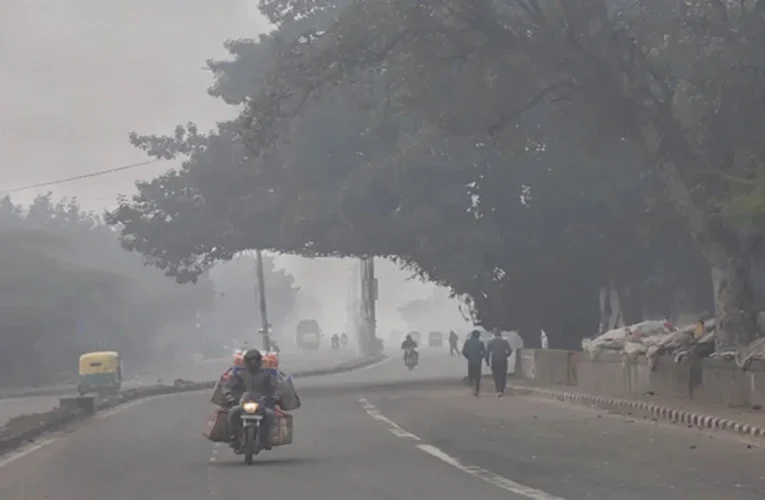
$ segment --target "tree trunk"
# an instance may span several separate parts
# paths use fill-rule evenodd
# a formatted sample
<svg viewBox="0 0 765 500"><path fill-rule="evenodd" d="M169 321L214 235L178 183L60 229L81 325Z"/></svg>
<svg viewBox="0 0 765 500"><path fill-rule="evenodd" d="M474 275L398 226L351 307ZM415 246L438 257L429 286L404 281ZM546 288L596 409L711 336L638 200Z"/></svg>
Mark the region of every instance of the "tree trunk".
<svg viewBox="0 0 765 500"><path fill-rule="evenodd" d="M699 245L711 268L713 281L716 325L716 351L727 351L750 344L758 335L754 297L749 270L750 262L733 230L711 220L701 209L696 206L673 161L662 157L659 163L659 172L667 191L669 198L684 217L692 236Z"/></svg>
<svg viewBox="0 0 765 500"><path fill-rule="evenodd" d="M714 297L716 324L716 351L722 351L729 350L735 347L748 345L758 337L758 332L756 314L754 307L754 295L749 276L749 263L742 259L729 259L724 266L713 266L711 271L714 291Z"/></svg>
<svg viewBox="0 0 765 500"><path fill-rule="evenodd" d="M600 315L599 334L603 334L610 329L611 318L613 313L611 297L612 295L610 286L602 286L599 294L600 308Z"/></svg>
<svg viewBox="0 0 765 500"><path fill-rule="evenodd" d="M642 299L640 291L637 287L631 286L624 286L619 288L619 300L621 308L623 321L624 325L632 325L642 322L644 318Z"/></svg>

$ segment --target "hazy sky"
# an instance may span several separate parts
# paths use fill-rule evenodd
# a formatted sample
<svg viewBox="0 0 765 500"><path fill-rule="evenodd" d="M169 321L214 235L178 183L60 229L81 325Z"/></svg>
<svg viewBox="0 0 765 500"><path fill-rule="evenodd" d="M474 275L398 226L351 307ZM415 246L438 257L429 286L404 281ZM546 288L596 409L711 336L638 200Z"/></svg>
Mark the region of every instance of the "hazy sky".
<svg viewBox="0 0 765 500"><path fill-rule="evenodd" d="M252 38L269 28L256 9L257 0L142 0L120 1L88 0L0 0L0 159L0 191L144 161L146 157L127 143L128 132L170 133L176 124L192 120L207 129L233 112L204 93L211 83L210 74L202 68L206 59L226 57L222 42L234 38ZM40 191L52 190L57 196L77 196L85 207L97 209L113 206L118 193L132 193L135 180L152 178L174 164L160 163L114 174L41 189L13 193L13 199L27 204ZM336 274L348 271L346 263L311 262L293 257L280 259L294 274L303 289L332 303L332 309L341 307L348 294L349 279L336 279ZM385 300L387 312L408 300L427 296L433 288L406 280L406 275L387 265L381 268L381 292L395 290L396 301Z"/></svg>
<svg viewBox="0 0 765 500"><path fill-rule="evenodd" d="M3 175L0 190L118 166L147 159L142 153L132 149L127 140L129 131L168 132L178 123L193 119L207 128L230 113L222 104L206 96L205 91L211 82L210 74L202 69L206 59L226 56L221 44L228 38L250 38L268 29L268 25L252 6L254 0L133 0L129 2L105 2L101 0L3 0L0 4L0 61L3 69L0 81L0 149ZM57 194L79 197L83 203L94 208L112 205L116 194L132 192L134 180L154 176L168 165L158 164L116 174L59 186L53 190ZM35 191L26 191L13 196L23 202L34 196Z"/></svg>

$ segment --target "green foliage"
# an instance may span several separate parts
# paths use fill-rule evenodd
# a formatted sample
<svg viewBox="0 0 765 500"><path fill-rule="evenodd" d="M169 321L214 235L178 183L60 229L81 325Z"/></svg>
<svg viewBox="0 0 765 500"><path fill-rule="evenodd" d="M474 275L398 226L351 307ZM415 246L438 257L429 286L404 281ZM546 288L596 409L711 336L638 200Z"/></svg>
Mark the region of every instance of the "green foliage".
<svg viewBox="0 0 765 500"><path fill-rule="evenodd" d="M260 5L279 27L256 41L228 42L233 59L209 63L217 79L210 93L230 104L245 105L239 118L203 135L192 125L179 128L172 137L132 135L132 142L153 157L184 157L183 169L139 185L139 196L122 202L109 221L123 224L123 245L139 252L180 281L194 280L215 262L255 247L309 256L379 255L393 258L420 275L467 297L478 323L520 328L536 338L540 325L552 336L592 334L597 326L597 290L607 282L645 297L646 308L662 309L650 297L666 297L679 289L704 290L694 301L706 308L711 291L707 264L725 262L740 225L722 221L712 226L699 207L736 205L756 191L746 186L735 192L727 179L761 159L762 114L756 111L764 92L755 51L765 31L756 12L733 6L722 16L719 3L631 2L520 0L514 3L474 0L344 2L265 0Z"/></svg>

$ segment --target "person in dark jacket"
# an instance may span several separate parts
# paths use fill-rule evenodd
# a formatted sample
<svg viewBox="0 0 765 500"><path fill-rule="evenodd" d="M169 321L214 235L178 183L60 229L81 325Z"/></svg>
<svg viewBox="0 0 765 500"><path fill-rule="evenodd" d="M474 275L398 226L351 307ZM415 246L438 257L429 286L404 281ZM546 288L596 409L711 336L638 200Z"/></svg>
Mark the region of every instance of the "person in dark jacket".
<svg viewBox="0 0 765 500"><path fill-rule="evenodd" d="M237 449L240 445L239 439L241 432L243 407L240 400L246 393L254 399L262 397L267 398L266 409L260 428L261 433L260 437L265 449L271 449L269 442L269 436L270 426L274 420L273 406L275 405L275 392L277 381L271 370L262 369L262 355L256 348L245 351L243 359L244 363L243 368L233 371L230 378L224 384L223 391L227 402L230 407L228 414L231 443Z"/></svg>
<svg viewBox="0 0 765 500"><path fill-rule="evenodd" d="M486 349L483 342L480 338L480 331L473 330L469 339L466 340L462 349L462 355L466 358L468 366L468 378L474 387L473 392L474 396L478 397L480 392L480 382L482 374L482 363L486 355Z"/></svg>
<svg viewBox="0 0 765 500"><path fill-rule="evenodd" d="M500 330L496 327L493 331L494 337L487 343L486 354L486 362L491 368L492 373L497 393L497 397L501 397L505 394L508 368L508 359L511 355L513 351L511 346L507 339L503 338Z"/></svg>
<svg viewBox="0 0 765 500"><path fill-rule="evenodd" d="M449 334L448 340L449 344L450 356L454 356L456 354L458 357L460 353L459 351L458 344L459 338L457 334L452 330Z"/></svg>

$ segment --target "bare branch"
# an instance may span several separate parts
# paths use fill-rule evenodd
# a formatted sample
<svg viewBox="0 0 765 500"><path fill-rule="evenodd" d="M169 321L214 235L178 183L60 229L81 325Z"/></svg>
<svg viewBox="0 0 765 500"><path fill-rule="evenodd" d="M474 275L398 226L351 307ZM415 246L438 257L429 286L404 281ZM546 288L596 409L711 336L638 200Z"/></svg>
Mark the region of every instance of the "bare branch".
<svg viewBox="0 0 765 500"><path fill-rule="evenodd" d="M749 179L732 175L728 173L718 170L705 170L696 172L697 175L706 175L715 176L721 178L721 179L733 184L745 185L750 186L754 186L758 184L757 179Z"/></svg>
<svg viewBox="0 0 765 500"><path fill-rule="evenodd" d="M489 127L487 131L492 138L496 138L500 133L518 117L535 106L556 91L565 88L570 88L576 86L574 80L565 80L551 85L540 90L535 96L526 103L518 108L507 113L503 113L498 121Z"/></svg>

